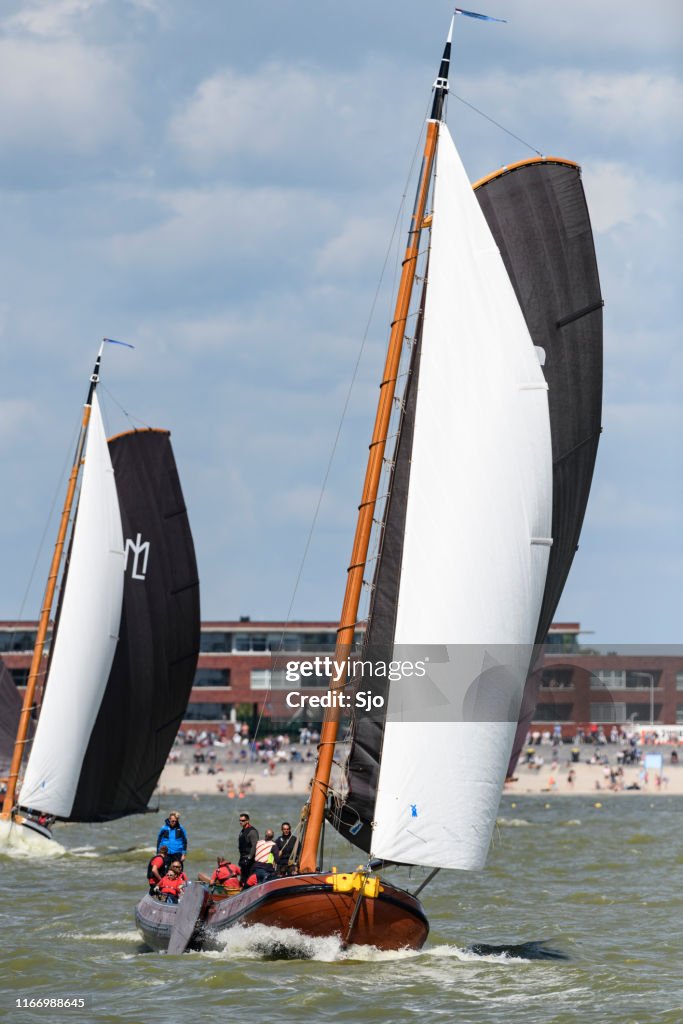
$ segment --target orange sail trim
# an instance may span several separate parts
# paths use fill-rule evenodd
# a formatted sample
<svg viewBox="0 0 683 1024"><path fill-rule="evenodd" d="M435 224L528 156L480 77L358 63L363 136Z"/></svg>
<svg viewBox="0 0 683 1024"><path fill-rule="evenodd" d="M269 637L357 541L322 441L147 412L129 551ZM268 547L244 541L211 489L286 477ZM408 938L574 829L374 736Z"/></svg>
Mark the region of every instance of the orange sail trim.
<svg viewBox="0 0 683 1024"><path fill-rule="evenodd" d="M125 431L115 434L107 439L108 443L109 443L120 438L139 433L145 433L147 432L164 434L170 436L170 431L162 428L142 427L142 428Z"/></svg>
<svg viewBox="0 0 683 1024"><path fill-rule="evenodd" d="M548 156L549 157L541 156L523 160L507 165L495 171L476 181L472 186L475 191L481 186L506 174L520 168L536 164L558 164L576 168L580 170L580 164L563 158Z"/></svg>

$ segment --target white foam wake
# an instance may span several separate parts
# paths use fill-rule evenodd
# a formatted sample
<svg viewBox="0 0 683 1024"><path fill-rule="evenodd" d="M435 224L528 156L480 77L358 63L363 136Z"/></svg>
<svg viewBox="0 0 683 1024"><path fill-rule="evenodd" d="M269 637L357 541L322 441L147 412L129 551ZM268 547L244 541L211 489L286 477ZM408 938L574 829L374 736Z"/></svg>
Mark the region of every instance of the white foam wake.
<svg viewBox="0 0 683 1024"><path fill-rule="evenodd" d="M0 821L0 853L12 858L42 859L60 857L66 853L66 849L58 842L49 839L34 831L11 821Z"/></svg>

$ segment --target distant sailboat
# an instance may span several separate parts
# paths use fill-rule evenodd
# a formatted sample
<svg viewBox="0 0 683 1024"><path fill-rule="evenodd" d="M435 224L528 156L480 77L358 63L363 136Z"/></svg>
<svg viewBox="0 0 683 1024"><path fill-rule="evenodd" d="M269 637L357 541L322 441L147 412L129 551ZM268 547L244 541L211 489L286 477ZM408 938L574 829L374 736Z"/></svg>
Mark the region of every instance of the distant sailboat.
<svg viewBox="0 0 683 1024"><path fill-rule="evenodd" d="M188 521L167 432L148 430L129 432L107 443L96 393L102 353L101 347L91 381L42 611L1 817L48 836L53 819L97 821L144 810L165 762L189 698L199 647L199 602L196 564ZM46 635L81 463L83 470L38 721L18 794L17 789L28 726L43 668Z"/></svg>
<svg viewBox="0 0 683 1024"><path fill-rule="evenodd" d="M385 949L421 948L430 928L418 896L425 883L412 894L375 874L376 868L394 863L432 868L472 869L484 866L544 605L553 539L553 447L546 378L510 276L444 122L451 47L452 23L434 90L421 169L391 331L340 622L335 660L343 664L352 650L374 521L381 521L362 664L373 668L422 658L422 676L372 680L372 691L385 702L381 713L355 716L345 792L336 792L330 777L341 715L339 702L326 713L309 801L301 817L302 842L296 872L219 900L193 892L185 911L145 896L136 909L136 922L146 942L154 948L208 947L220 942L222 931L235 925L266 924ZM357 871L323 870L321 840L325 818L369 856ZM387 468L389 496L379 511L380 482ZM342 677L330 693L339 694L348 680ZM407 376L405 390L397 395L397 379ZM398 423L392 415L397 398L400 408Z"/></svg>

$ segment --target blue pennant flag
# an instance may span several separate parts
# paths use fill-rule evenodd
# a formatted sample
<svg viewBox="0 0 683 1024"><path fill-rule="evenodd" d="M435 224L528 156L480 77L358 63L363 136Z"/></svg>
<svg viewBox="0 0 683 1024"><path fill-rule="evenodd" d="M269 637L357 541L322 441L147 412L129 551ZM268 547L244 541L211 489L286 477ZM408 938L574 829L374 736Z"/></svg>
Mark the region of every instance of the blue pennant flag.
<svg viewBox="0 0 683 1024"><path fill-rule="evenodd" d="M456 8L455 13L482 20L507 23L504 19L495 18L487 15L474 12L458 8Z"/></svg>
<svg viewBox="0 0 683 1024"><path fill-rule="evenodd" d="M108 338L104 338L103 341L109 343L120 345L134 349L135 346L126 342L120 341L113 339Z"/></svg>

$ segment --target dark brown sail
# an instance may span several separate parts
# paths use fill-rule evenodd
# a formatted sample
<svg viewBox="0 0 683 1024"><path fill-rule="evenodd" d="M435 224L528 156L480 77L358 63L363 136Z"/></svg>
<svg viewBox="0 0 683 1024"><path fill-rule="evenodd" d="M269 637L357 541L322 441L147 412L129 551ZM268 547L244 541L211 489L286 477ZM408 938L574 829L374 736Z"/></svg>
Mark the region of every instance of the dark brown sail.
<svg viewBox="0 0 683 1024"><path fill-rule="evenodd" d="M166 760L186 708L196 668L200 630L199 587L192 535L168 432L145 429L120 435L109 441L121 513L126 554L123 607L118 644L104 698L87 748L70 819L83 821L106 820L145 810Z"/></svg>
<svg viewBox="0 0 683 1024"><path fill-rule="evenodd" d="M553 464L552 548L535 643L543 644L560 599L577 547L587 504L601 429L602 397L602 300L591 225L578 165L567 161L535 158L498 172L475 185L475 193L499 248L535 345L545 351L544 372L548 384ZM510 765L513 771L535 709L540 675L529 675Z"/></svg>

